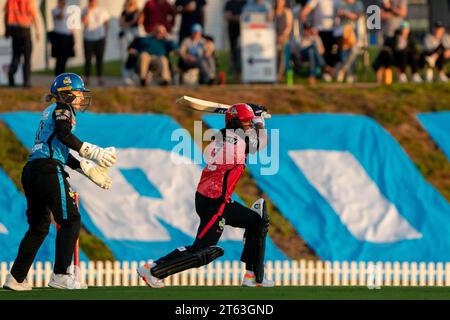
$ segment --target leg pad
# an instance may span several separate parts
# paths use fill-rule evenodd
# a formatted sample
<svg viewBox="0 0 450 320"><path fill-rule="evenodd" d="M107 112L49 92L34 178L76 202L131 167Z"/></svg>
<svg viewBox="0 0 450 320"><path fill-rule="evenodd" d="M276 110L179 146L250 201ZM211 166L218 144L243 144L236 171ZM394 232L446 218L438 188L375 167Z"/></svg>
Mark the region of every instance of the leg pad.
<svg viewBox="0 0 450 320"><path fill-rule="evenodd" d="M168 255L167 259L160 259L151 270L152 275L160 279L165 278L173 274L178 273L191 268L198 268L211 262L224 254L224 250L220 247L216 246L211 246L200 249L193 249L193 247L182 247L177 249Z"/></svg>

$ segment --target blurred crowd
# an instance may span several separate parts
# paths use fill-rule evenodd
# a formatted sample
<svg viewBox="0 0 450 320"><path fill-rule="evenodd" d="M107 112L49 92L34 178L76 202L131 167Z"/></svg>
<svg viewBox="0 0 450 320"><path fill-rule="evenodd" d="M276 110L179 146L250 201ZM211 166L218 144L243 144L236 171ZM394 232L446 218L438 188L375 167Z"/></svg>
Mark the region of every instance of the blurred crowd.
<svg viewBox="0 0 450 320"><path fill-rule="evenodd" d="M224 2L224 17L226 21L229 41L231 73L238 80L242 72L240 34L242 16L247 13L263 15L267 22L273 22L276 35L276 47L277 81L282 82L292 72L306 74L309 84L314 84L319 77L327 82L334 81L351 83L358 80L355 71L355 64L361 56L368 53L368 32L366 28L366 8L360 0L228 0ZM139 7L136 0L125 0L120 18L120 38L122 57L121 75L125 85L213 84L225 82L224 77L219 71L214 38L204 33L207 0L147 0L143 8ZM412 31L408 19L408 0L383 0L378 3L381 10L381 26L378 49L370 66L376 71L378 82L391 83L395 79L399 82L447 82L446 65L450 60L450 37L443 22L434 22L431 32L420 38ZM6 36L12 38L13 56L8 72L9 85L14 86L14 75L22 62L24 86L30 87L32 40L32 27L37 40L42 36L39 29L37 10L32 0L7 0L4 10ZM104 59L110 16L107 10L99 5L97 0L90 0L80 15L83 31L84 65L84 78L89 85L92 74L92 62L94 58L98 86L104 84ZM55 75L65 72L68 60L75 56L74 30L71 26L67 0L58 0L57 6L52 10L53 30L47 33L47 38L51 44L51 56L56 60ZM181 17L178 35L172 36L177 15ZM145 30L145 36L140 35L139 28Z"/></svg>

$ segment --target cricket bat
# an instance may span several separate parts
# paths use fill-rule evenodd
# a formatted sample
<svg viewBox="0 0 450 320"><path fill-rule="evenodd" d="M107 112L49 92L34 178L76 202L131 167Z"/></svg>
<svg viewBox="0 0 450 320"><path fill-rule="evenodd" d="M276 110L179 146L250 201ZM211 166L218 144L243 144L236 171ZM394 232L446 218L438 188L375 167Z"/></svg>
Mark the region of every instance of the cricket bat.
<svg viewBox="0 0 450 320"><path fill-rule="evenodd" d="M176 101L177 105L204 112L213 113L225 114L225 112L232 106L220 103L203 100L187 96L182 96ZM261 115L265 118L269 118L272 116L268 113L265 112Z"/></svg>

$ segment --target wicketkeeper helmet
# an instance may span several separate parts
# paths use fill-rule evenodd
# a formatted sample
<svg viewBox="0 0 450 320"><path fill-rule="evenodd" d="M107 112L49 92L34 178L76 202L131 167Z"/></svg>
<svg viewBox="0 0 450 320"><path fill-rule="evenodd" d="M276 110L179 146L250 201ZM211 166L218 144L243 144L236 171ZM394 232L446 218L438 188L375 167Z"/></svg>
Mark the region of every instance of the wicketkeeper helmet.
<svg viewBox="0 0 450 320"><path fill-rule="evenodd" d="M46 99L50 101L53 97L59 102L70 104L76 99L76 96L71 92L75 91L82 92L86 93L91 91L86 88L84 82L80 76L76 74L72 73L63 73L58 76L54 79L53 83L50 89L51 94ZM91 96L86 96L85 94L83 102L81 105L83 111L84 110L91 105Z"/></svg>

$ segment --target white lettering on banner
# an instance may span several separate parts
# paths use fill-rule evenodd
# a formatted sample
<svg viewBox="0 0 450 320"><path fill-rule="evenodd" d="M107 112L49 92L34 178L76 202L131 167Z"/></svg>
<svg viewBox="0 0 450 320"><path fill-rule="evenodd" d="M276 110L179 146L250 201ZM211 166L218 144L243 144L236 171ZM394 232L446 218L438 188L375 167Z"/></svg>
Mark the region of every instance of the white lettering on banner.
<svg viewBox="0 0 450 320"><path fill-rule="evenodd" d="M113 186L111 190L105 191L99 188L88 179L81 175L72 174L71 182L80 195L81 202L96 226L109 240L155 241L171 241L170 236L166 229L158 220L162 220L186 234L194 238L198 229L199 219L195 211L195 192L201 173L201 167L184 159L175 164L171 160L175 155L168 151L157 149L131 149L117 149L118 161L116 165L110 169L109 173L113 181ZM145 174L147 178L158 190L163 199L153 198L140 195L121 173L119 169L137 169L141 169ZM232 228L226 228L221 240L242 240L243 230Z"/></svg>
<svg viewBox="0 0 450 320"><path fill-rule="evenodd" d="M377 243L391 243L406 239L419 239L423 235L413 228L400 214L394 204L384 197L377 186L354 156L350 152L315 150L302 150L300 151L290 151L289 154L308 180L312 184L331 206L338 215L351 234L359 240Z"/></svg>
<svg viewBox="0 0 450 320"><path fill-rule="evenodd" d="M1 223L0 224L0 234L4 234L7 235L9 233L7 228Z"/></svg>

